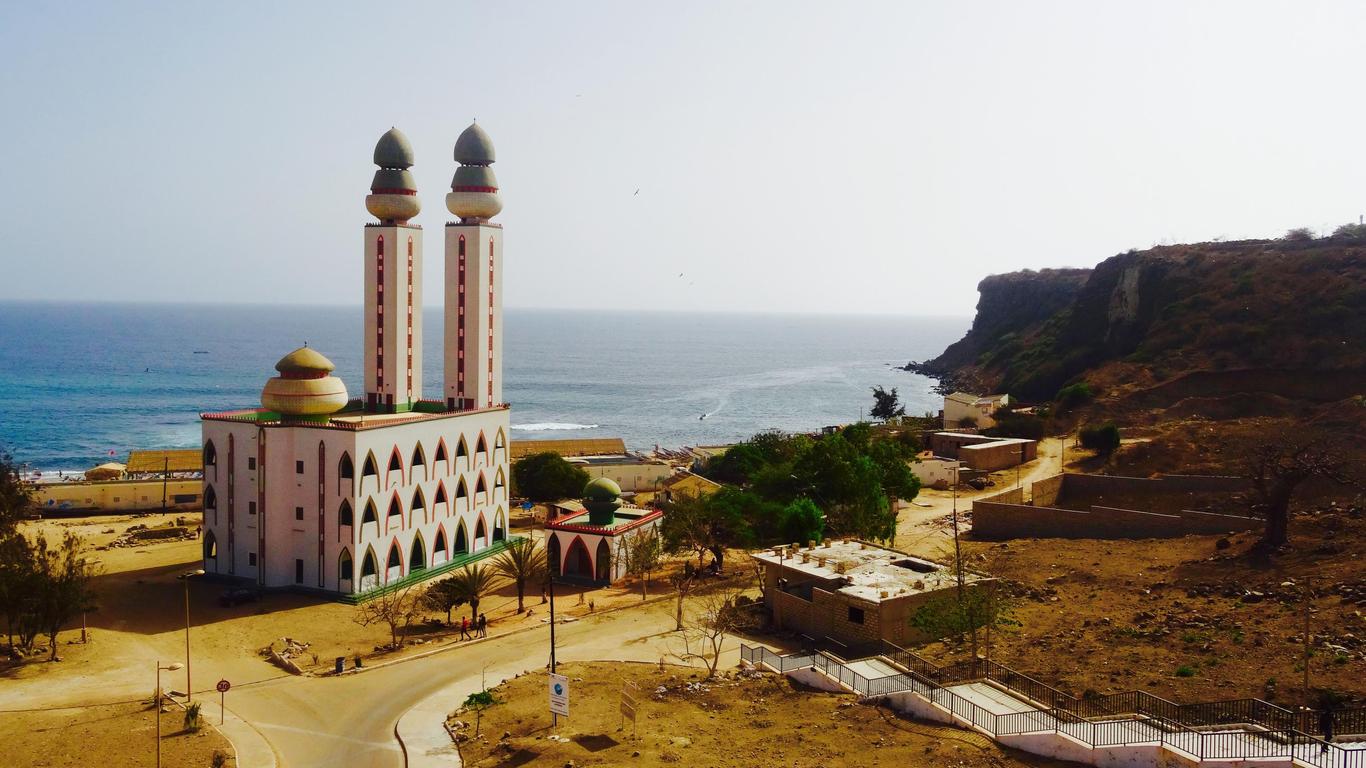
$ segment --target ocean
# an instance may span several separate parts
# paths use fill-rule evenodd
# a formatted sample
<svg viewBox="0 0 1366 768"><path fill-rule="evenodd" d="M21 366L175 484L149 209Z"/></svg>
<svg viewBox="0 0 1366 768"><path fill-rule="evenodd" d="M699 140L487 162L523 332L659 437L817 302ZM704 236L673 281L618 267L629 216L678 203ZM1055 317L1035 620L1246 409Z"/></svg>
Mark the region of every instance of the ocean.
<svg viewBox="0 0 1366 768"><path fill-rule="evenodd" d="M871 386L897 387L909 413L937 412L942 400L932 392L933 381L892 367L934 356L965 333L971 318L675 313L509 309L505 313L505 397L512 405L513 439L620 436L632 450L734 442L766 429L808 430L857 420L872 405ZM41 471L82 470L105 461L125 459L130 449L199 446L199 412L257 406L261 387L280 357L306 342L333 360L352 397L361 396L361 312L358 307L306 306L85 304L0 302L0 447L20 462ZM440 396L442 317L438 307L424 312L425 394Z"/></svg>

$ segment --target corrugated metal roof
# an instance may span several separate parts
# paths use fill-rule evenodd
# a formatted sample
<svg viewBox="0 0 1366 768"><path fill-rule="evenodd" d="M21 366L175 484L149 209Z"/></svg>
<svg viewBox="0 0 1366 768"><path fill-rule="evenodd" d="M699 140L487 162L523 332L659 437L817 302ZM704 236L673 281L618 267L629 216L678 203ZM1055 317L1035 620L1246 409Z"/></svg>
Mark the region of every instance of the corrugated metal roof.
<svg viewBox="0 0 1366 768"><path fill-rule="evenodd" d="M626 450L623 438L595 438L593 439L529 440L513 440L510 445L510 457L515 460L533 454L545 452L553 452L563 457L591 456L596 455L625 454Z"/></svg>
<svg viewBox="0 0 1366 768"><path fill-rule="evenodd" d="M164 471L177 472L191 472L202 471L203 453L198 449L167 449L163 450L141 450L131 451L127 463L126 473L159 473Z"/></svg>

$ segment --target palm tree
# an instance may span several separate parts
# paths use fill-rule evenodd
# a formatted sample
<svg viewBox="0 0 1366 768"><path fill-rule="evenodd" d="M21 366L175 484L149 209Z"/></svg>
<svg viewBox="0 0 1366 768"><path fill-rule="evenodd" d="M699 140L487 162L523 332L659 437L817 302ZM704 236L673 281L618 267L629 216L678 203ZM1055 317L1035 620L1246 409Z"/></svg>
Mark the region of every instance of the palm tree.
<svg viewBox="0 0 1366 768"><path fill-rule="evenodd" d="M479 603L483 597L493 590L495 583L495 574L492 569L484 568L481 564L466 565L465 567L449 577L450 587L457 599L468 603L471 607L471 620L477 620Z"/></svg>
<svg viewBox="0 0 1366 768"><path fill-rule="evenodd" d="M526 583L540 583L548 577L548 564L546 550L529 538L522 538L514 541L493 561L492 568L495 572L514 581L516 585L519 615L524 609L524 592Z"/></svg>

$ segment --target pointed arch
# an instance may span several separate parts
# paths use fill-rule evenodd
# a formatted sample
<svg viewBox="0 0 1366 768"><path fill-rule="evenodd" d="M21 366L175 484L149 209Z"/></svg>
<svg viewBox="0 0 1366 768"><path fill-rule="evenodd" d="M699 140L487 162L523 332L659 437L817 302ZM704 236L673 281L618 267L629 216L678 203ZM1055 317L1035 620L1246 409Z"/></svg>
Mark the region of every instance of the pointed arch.
<svg viewBox="0 0 1366 768"><path fill-rule="evenodd" d="M361 523L362 527L368 523L374 523L378 524L377 510L375 505L373 499L368 499L365 506Z"/></svg>
<svg viewBox="0 0 1366 768"><path fill-rule="evenodd" d="M408 573L412 573L426 568L427 564L427 556L425 548L425 540L420 530L417 531L411 544L408 562Z"/></svg>
<svg viewBox="0 0 1366 768"><path fill-rule="evenodd" d="M594 577L593 562L588 550L581 536L576 535L567 550L563 567L564 576L592 580Z"/></svg>
<svg viewBox="0 0 1366 768"><path fill-rule="evenodd" d="M385 584L403 577L403 553L396 536L391 541L391 545L386 556L385 573Z"/></svg>
<svg viewBox="0 0 1366 768"><path fill-rule="evenodd" d="M368 547L362 563L360 582L360 591L363 592L374 588L379 585L378 576L378 566L373 547Z"/></svg>
<svg viewBox="0 0 1366 768"><path fill-rule="evenodd" d="M459 468L461 458L465 458L465 470L471 466L469 447L466 439L463 433L462 433L457 444L455 462L456 467Z"/></svg>
<svg viewBox="0 0 1366 768"><path fill-rule="evenodd" d="M454 555L469 554L469 542L465 523L463 519L458 522L452 551Z"/></svg>
<svg viewBox="0 0 1366 768"><path fill-rule="evenodd" d="M203 556L206 566L206 570L210 570L217 571L217 546L216 537L213 530L207 531L203 541Z"/></svg>
<svg viewBox="0 0 1366 768"><path fill-rule="evenodd" d="M354 515L352 507L348 499L343 499L338 510L338 525L349 527L354 525Z"/></svg>
<svg viewBox="0 0 1366 768"><path fill-rule="evenodd" d="M464 506L464 512L470 509L470 503L468 487L464 477L459 478L456 491L457 511L459 511L459 501L463 499L465 503Z"/></svg>
<svg viewBox="0 0 1366 768"><path fill-rule="evenodd" d="M487 546L487 529L484 517L481 511L476 520L474 535L474 545L477 550L481 550Z"/></svg>
<svg viewBox="0 0 1366 768"><path fill-rule="evenodd" d="M426 505L425 495L419 485L414 491L411 499L409 525L413 525L418 524L413 519L416 515L417 511L421 509L422 515L422 524L428 522L428 515Z"/></svg>
<svg viewBox="0 0 1366 768"><path fill-rule="evenodd" d="M489 463L489 458L488 445L486 437L482 429L478 436L475 449L475 454L476 460L482 459L483 463Z"/></svg>
<svg viewBox="0 0 1366 768"><path fill-rule="evenodd" d="M338 577L337 589L341 592L349 594L352 590L352 583L354 576L353 570L354 565L348 548L343 548L338 557L337 571Z"/></svg>
<svg viewBox="0 0 1366 768"><path fill-rule="evenodd" d="M495 513L493 528L493 536L492 541L497 542L502 541L506 539L506 525L505 512L500 506Z"/></svg>
<svg viewBox="0 0 1366 768"><path fill-rule="evenodd" d="M423 481L430 480L430 472L427 466L426 453L420 441L417 441L411 456L409 478L416 479L417 466L421 466L423 470Z"/></svg>
<svg viewBox="0 0 1366 768"><path fill-rule="evenodd" d="M507 441L504 429L500 426L495 436L494 444L493 459L496 464L499 459L499 452L502 451L502 460L507 461Z"/></svg>
<svg viewBox="0 0 1366 768"><path fill-rule="evenodd" d="M442 510L448 517L450 513L450 506L445 488L444 481L438 481L437 487L433 501L433 515L437 514L439 505L445 504L446 508Z"/></svg>
<svg viewBox="0 0 1366 768"><path fill-rule="evenodd" d="M559 577L562 572L562 555L559 535L551 534L548 539L547 544L547 559L552 577Z"/></svg>
<svg viewBox="0 0 1366 768"><path fill-rule="evenodd" d="M611 555L606 536L599 541L595 558L595 564L594 575L596 581L610 583L612 574L611 565Z"/></svg>
<svg viewBox="0 0 1366 768"><path fill-rule="evenodd" d="M446 465L443 472L447 475L451 474L452 469L445 438L440 437L438 443L432 464L433 471L436 471L436 465L444 461Z"/></svg>
<svg viewBox="0 0 1366 768"><path fill-rule="evenodd" d="M206 516L211 512L213 516L213 524L217 525L217 495L215 490L212 485L206 483L205 487L203 501L203 510Z"/></svg>
<svg viewBox="0 0 1366 768"><path fill-rule="evenodd" d="M445 562L449 559L449 551L444 526L438 526L433 546L431 562L434 567Z"/></svg>
<svg viewBox="0 0 1366 768"><path fill-rule="evenodd" d="M387 465L385 476L385 488L387 489L391 483L392 474L397 471L400 476L399 485L403 485L407 483L407 479L402 456L396 444L392 446Z"/></svg>
<svg viewBox="0 0 1366 768"><path fill-rule="evenodd" d="M392 494L386 512L385 529L386 533L391 525L396 525L401 529L403 526L403 506L396 489Z"/></svg>
<svg viewBox="0 0 1366 768"><path fill-rule="evenodd" d="M376 482L376 490L380 489L378 468L376 459L372 449L367 454L362 466L362 470L360 482L359 492L364 492L366 479L370 477L374 477Z"/></svg>
<svg viewBox="0 0 1366 768"><path fill-rule="evenodd" d="M209 469L212 466L213 475L213 479L217 480L217 457L216 448L212 440L208 440L203 447L203 453L202 460L204 477L208 479Z"/></svg>
<svg viewBox="0 0 1366 768"><path fill-rule="evenodd" d="M348 489L353 490L355 473L353 460L348 452L343 452L338 462L338 477L337 490L338 494L349 494L348 490L343 490L343 483L346 483Z"/></svg>
<svg viewBox="0 0 1366 768"><path fill-rule="evenodd" d="M484 474L481 470L477 476L475 491L475 502L480 505L488 503L488 489Z"/></svg>
<svg viewBox="0 0 1366 768"><path fill-rule="evenodd" d="M505 475L503 467L499 466L495 475L493 499L497 500L502 492L501 495L504 500L507 500Z"/></svg>

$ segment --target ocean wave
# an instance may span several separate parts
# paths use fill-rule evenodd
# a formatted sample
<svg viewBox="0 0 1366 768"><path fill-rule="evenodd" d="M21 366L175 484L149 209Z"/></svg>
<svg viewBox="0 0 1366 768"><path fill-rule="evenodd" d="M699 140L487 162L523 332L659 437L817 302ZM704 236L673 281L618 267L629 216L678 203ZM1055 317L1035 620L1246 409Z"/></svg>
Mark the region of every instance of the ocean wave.
<svg viewBox="0 0 1366 768"><path fill-rule="evenodd" d="M585 424L550 422L541 422L543 423L519 424L510 425L512 430L531 431L574 430L579 430L596 429L600 425L594 424Z"/></svg>

